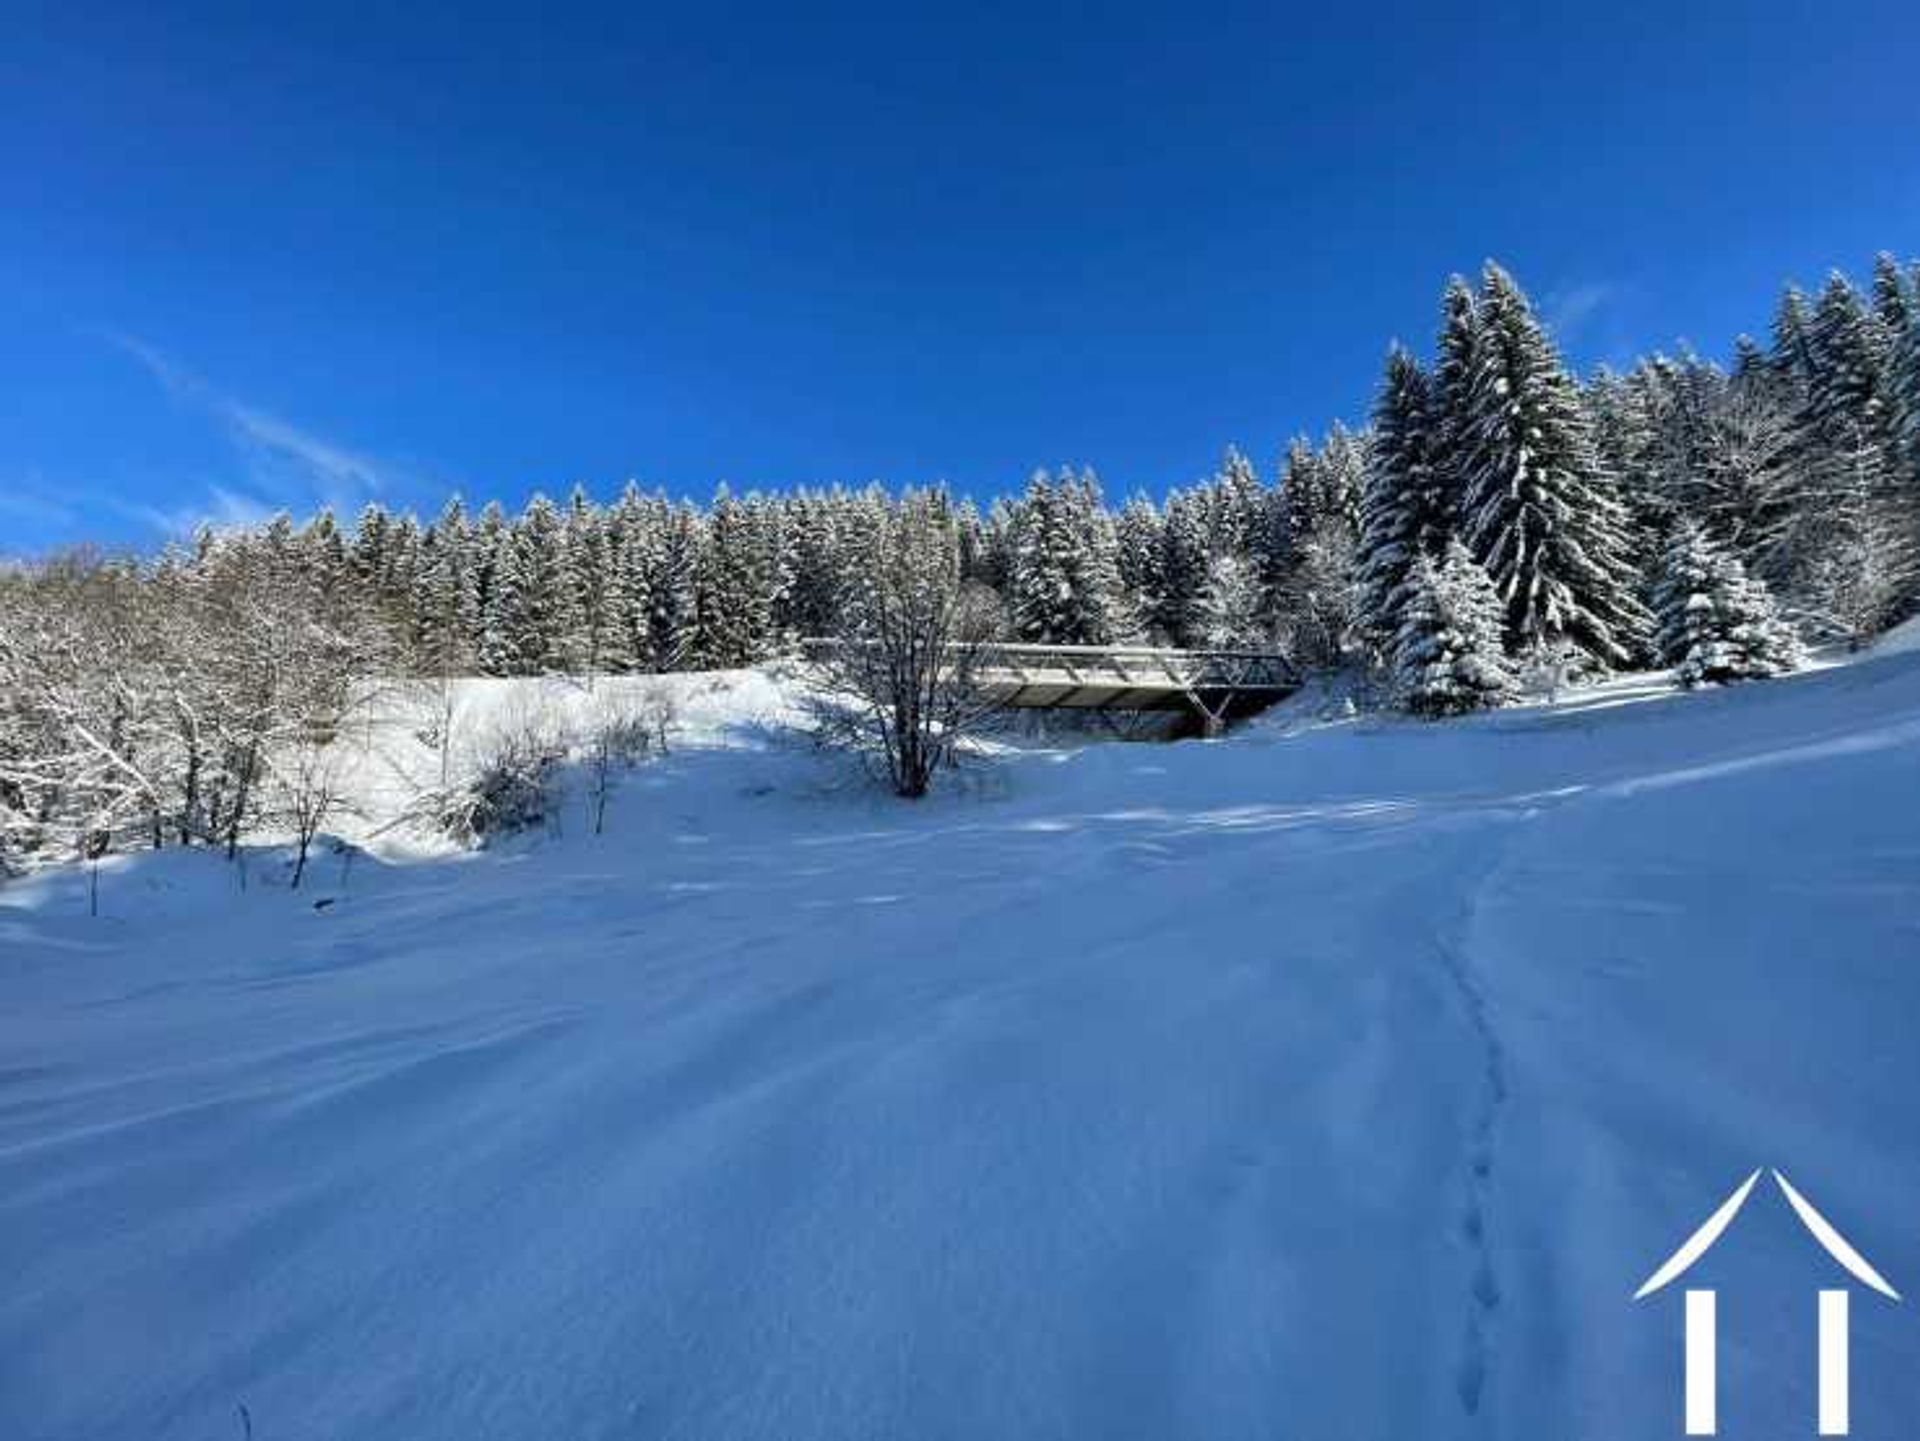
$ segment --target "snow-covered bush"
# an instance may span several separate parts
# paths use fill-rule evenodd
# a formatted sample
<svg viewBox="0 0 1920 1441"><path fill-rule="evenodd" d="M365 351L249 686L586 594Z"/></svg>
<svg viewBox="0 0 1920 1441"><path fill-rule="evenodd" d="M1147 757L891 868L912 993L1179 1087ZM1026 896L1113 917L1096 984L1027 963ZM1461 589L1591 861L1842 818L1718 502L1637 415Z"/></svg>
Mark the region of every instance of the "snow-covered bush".
<svg viewBox="0 0 1920 1441"><path fill-rule="evenodd" d="M848 596L840 634L814 657L816 689L811 705L816 739L824 745L845 748L874 762L896 794L909 800L925 796L938 770L954 764L961 743L992 709L977 677L996 618L993 606L961 573L958 539L944 496L937 492L909 492L868 539L861 582Z"/></svg>
<svg viewBox="0 0 1920 1441"><path fill-rule="evenodd" d="M678 717L675 697L664 687L653 687L637 697L625 695L604 701L591 721L582 751L587 772L589 810L596 835L604 831L607 807L624 771L668 750L670 735Z"/></svg>
<svg viewBox="0 0 1920 1441"><path fill-rule="evenodd" d="M1439 565L1424 555L1411 565L1396 607L1402 619L1394 647L1396 680L1403 705L1415 714L1434 716L1457 715L1498 705L1511 697L1517 687L1513 670L1502 648L1502 607L1488 575L1470 556L1458 539L1453 539Z"/></svg>
<svg viewBox="0 0 1920 1441"><path fill-rule="evenodd" d="M1662 662L1675 667L1682 683L1688 687L1776 675L1797 668L1804 659L1796 636L1777 612L1765 585L1748 575L1740 562L1693 524L1678 526L1665 556L1663 577L1655 600L1660 623L1659 644Z"/></svg>
<svg viewBox="0 0 1920 1441"><path fill-rule="evenodd" d="M469 778L462 784L425 793L415 807L432 826L465 847L479 847L494 838L544 825L556 813L558 773L570 751L565 733L544 718L524 716L499 726L482 746Z"/></svg>

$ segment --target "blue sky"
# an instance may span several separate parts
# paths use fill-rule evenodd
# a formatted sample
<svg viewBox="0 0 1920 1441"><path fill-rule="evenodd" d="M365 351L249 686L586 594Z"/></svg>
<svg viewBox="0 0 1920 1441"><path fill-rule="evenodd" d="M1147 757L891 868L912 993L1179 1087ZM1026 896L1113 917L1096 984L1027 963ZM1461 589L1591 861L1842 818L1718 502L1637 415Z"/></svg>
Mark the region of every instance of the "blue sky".
<svg viewBox="0 0 1920 1441"><path fill-rule="evenodd" d="M1308 7L736 7L166 6L9 8L0 63L0 550L90 538L143 545L190 521L368 499L432 509L452 487L474 499L640 480L703 496L713 487L942 479L979 496L1017 487L1035 464L1092 463L1112 494L1193 480L1233 441L1268 465L1290 434L1364 416L1388 339L1428 345L1444 277L1497 255L1527 286L1581 366L1688 339L1712 354L1766 321L1783 278L1816 282L1836 263L1863 274L1875 249L1920 252L1920 155L1912 102L1920 13L1911 4L1773 5L1721 5Z"/></svg>

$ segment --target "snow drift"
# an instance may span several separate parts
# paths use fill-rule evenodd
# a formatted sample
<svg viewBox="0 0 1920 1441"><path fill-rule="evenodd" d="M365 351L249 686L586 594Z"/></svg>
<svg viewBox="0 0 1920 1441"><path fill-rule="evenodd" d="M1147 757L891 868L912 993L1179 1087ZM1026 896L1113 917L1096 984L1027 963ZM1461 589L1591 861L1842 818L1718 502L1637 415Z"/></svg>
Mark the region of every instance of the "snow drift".
<svg viewBox="0 0 1920 1441"><path fill-rule="evenodd" d="M0 891L0 1429L9 1438L223 1438L287 1438L810 1437L1647 1437L1679 1434L1679 1298L1630 1299L1645 1275L1754 1167L1778 1165L1899 1289L1920 1286L1920 1068L1912 1028L1920 1007L1920 653L1722 693L1652 698L1627 690L1449 724L1274 719L1223 743L1017 751L918 808L878 800L757 723L783 704L764 680L699 681L685 744L629 779L600 838L577 823L472 857L326 860L300 895L179 852L128 862L105 879L102 920L88 920L80 877L56 873ZM1703 1265L1721 1291L1721 1424L1729 1436L1812 1434L1814 1287L1845 1283L1780 1208L1756 1202ZM1854 1306L1855 1432L1894 1435L1920 1408L1910 1308L1863 1296Z"/></svg>

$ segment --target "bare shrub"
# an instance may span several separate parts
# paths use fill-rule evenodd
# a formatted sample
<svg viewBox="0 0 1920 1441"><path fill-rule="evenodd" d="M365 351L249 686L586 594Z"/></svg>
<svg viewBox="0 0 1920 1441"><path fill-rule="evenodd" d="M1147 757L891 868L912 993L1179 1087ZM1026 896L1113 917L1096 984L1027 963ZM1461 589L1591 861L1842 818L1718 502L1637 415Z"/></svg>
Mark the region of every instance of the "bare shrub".
<svg viewBox="0 0 1920 1441"><path fill-rule="evenodd" d="M305 874L313 841L327 822L343 809L343 769L339 748L329 739L305 739L287 748L283 753L269 754L268 762L272 797L280 816L293 830L297 849L289 887L298 890Z"/></svg>
<svg viewBox="0 0 1920 1441"><path fill-rule="evenodd" d="M627 695L603 700L590 725L584 749L589 810L595 835L603 834L608 804L626 770L668 750L670 734L677 721L677 707L672 693L664 687L650 687L637 696Z"/></svg>
<svg viewBox="0 0 1920 1441"><path fill-rule="evenodd" d="M492 839L550 823L557 814L556 782L569 750L566 734L550 717L529 710L502 720L480 744L469 777L461 784L425 792L414 809L422 818L464 847L478 848Z"/></svg>
<svg viewBox="0 0 1920 1441"><path fill-rule="evenodd" d="M939 492L910 492L874 526L853 592L846 599L842 631L814 656L820 687L813 704L816 736L825 744L850 747L879 761L896 795L911 799L925 796L937 771L953 763L960 743L991 709L977 680L982 657L1000 619L987 594L963 580L951 508Z"/></svg>

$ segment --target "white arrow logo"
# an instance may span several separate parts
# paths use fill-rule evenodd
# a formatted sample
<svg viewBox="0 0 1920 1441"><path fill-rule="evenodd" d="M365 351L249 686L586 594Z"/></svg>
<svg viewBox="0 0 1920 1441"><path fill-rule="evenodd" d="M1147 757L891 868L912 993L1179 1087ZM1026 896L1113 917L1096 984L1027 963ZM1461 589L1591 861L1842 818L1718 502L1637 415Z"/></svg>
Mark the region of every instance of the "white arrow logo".
<svg viewBox="0 0 1920 1441"><path fill-rule="evenodd" d="M1685 1423L1688 1436L1717 1435L1717 1300L1715 1291L1690 1289L1685 1294ZM1849 1292L1825 1288L1818 1293L1818 1426L1821 1437L1849 1435ZM1686 1272L1716 1243L1742 1209L1763 1173L1757 1168L1647 1280L1635 1294L1635 1301L1654 1295ZM1892 1301L1900 1300L1898 1293L1797 1189L1775 1168L1771 1176L1799 1219L1825 1251L1859 1282Z"/></svg>

